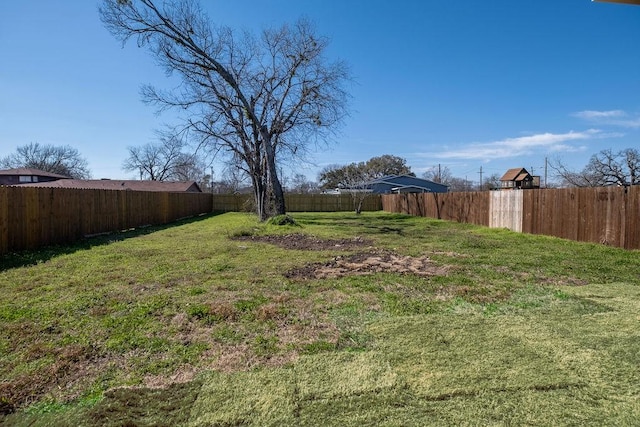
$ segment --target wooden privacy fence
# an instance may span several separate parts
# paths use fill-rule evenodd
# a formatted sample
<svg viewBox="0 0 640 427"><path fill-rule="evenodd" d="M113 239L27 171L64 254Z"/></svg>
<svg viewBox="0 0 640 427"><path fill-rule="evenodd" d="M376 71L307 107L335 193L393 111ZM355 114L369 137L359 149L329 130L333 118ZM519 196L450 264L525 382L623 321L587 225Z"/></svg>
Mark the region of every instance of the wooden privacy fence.
<svg viewBox="0 0 640 427"><path fill-rule="evenodd" d="M0 186L0 255L19 250L34 249L47 245L69 243L86 236L123 230L143 226L169 223L181 218L217 211L253 211L253 195L213 195L206 193L175 193L110 190ZM288 194L286 198L287 209L292 212L311 211L352 211L354 207L352 195ZM363 210L376 211L383 209L380 195L371 195L363 202Z"/></svg>
<svg viewBox="0 0 640 427"><path fill-rule="evenodd" d="M129 229L146 225L156 225L168 223L178 219L212 211L211 195L200 193L176 193L79 189L0 186L0 255L13 251L38 248L42 246L72 242L84 236Z"/></svg>
<svg viewBox="0 0 640 427"><path fill-rule="evenodd" d="M525 191L523 195L523 221L522 232L550 235L574 240L600 243L630 249L640 249L640 185L625 188L613 187L562 189L551 189L543 191Z"/></svg>
<svg viewBox="0 0 640 427"><path fill-rule="evenodd" d="M353 198L351 194L285 194L285 201L288 212L324 212L351 211L355 210ZM223 195L213 194L213 210L226 212L235 211L246 211L253 212L253 194ZM370 195L365 198L362 207L362 211L377 211L382 210L382 201L380 195Z"/></svg>
<svg viewBox="0 0 640 427"><path fill-rule="evenodd" d="M415 193L382 195L382 209L389 212L405 213L411 215L428 217L479 225L489 226L488 210L490 201L488 192L462 192L458 193Z"/></svg>
<svg viewBox="0 0 640 427"><path fill-rule="evenodd" d="M554 236L579 241L599 243L630 249L640 249L640 185L625 188L615 187L554 189L436 194L432 193L385 195L381 198L384 211L397 212L500 228L507 228L514 231Z"/></svg>

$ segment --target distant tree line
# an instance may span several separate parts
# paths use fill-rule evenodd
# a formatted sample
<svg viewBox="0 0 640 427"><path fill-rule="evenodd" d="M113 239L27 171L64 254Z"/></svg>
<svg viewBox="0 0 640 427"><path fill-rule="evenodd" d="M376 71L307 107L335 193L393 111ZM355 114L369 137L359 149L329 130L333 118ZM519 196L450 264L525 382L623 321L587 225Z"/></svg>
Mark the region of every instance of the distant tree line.
<svg viewBox="0 0 640 427"><path fill-rule="evenodd" d="M569 187L580 187L623 186L636 185L640 184L640 152L636 149L628 148L615 152L610 149L603 150L593 155L585 167L579 171L572 170L566 166L566 164L560 160L556 160L550 163L550 167L554 170L560 186Z"/></svg>
<svg viewBox="0 0 640 427"><path fill-rule="evenodd" d="M171 133L160 133L158 141L140 146L128 147L128 156L123 164L123 170L139 174L139 178L156 181L202 181L206 174L206 164L204 158L194 153L187 153L185 141Z"/></svg>
<svg viewBox="0 0 640 427"><path fill-rule="evenodd" d="M77 149L68 145L62 146L34 143L33 142L28 144L17 147L15 152L5 157L0 159L0 168L5 169L30 168L65 176L76 179L87 179L91 177L91 172L88 166L87 160L81 155Z"/></svg>
<svg viewBox="0 0 640 427"><path fill-rule="evenodd" d="M472 181L462 178L453 176L448 166L433 166L423 173L422 177L428 180L446 185L449 187L449 192L457 192L485 190L492 190L500 187L500 181L501 175L497 174L490 175L484 178L480 186L477 185Z"/></svg>

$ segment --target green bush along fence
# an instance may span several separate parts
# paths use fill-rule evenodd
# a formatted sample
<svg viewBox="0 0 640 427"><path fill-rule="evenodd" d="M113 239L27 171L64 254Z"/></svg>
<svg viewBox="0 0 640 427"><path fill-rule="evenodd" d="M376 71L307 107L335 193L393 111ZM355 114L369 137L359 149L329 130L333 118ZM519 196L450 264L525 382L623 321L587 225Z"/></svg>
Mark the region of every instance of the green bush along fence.
<svg viewBox="0 0 640 427"><path fill-rule="evenodd" d="M640 249L640 185L625 188L615 187L550 189L479 192L472 193L466 192L442 194L427 193L419 194L399 194L382 196L382 203L384 211L403 213L499 228L507 228L514 231L554 236L579 241L599 243L630 249Z"/></svg>
<svg viewBox="0 0 640 427"><path fill-rule="evenodd" d="M123 230L148 225L157 225L212 211L211 194L193 193L175 193L105 190L24 187L16 186L0 186L0 255L14 251L38 248L42 246L72 242L84 236Z"/></svg>

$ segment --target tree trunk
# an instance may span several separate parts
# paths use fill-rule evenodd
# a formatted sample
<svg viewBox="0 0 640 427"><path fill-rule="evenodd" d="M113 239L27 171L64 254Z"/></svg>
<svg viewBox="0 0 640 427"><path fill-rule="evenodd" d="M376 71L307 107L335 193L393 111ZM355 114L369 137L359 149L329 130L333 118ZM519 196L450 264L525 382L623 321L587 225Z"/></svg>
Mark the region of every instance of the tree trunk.
<svg viewBox="0 0 640 427"><path fill-rule="evenodd" d="M252 177L256 207L256 212L258 216L260 221L264 221L268 218L267 207L267 195L266 186L262 180L256 177Z"/></svg>
<svg viewBox="0 0 640 427"><path fill-rule="evenodd" d="M274 202L275 215L282 215L286 214L286 210L284 194L277 172L275 158L275 151L273 146L271 143L271 136L264 128L261 133L263 138L267 163L267 167L272 187Z"/></svg>

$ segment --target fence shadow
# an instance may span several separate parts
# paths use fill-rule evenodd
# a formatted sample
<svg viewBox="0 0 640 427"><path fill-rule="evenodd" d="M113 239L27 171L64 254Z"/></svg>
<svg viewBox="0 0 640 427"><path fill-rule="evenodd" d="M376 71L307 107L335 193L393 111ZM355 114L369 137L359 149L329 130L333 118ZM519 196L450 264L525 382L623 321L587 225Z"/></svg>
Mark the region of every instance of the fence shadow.
<svg viewBox="0 0 640 427"><path fill-rule="evenodd" d="M198 222L223 214L223 212L213 212L192 217L161 225L147 226L122 231L106 233L95 236L87 237L69 244L55 245L45 247L34 250L27 250L5 254L0 256L0 272L15 268L26 267L42 263L62 255L66 255L85 250L146 235L174 227Z"/></svg>

